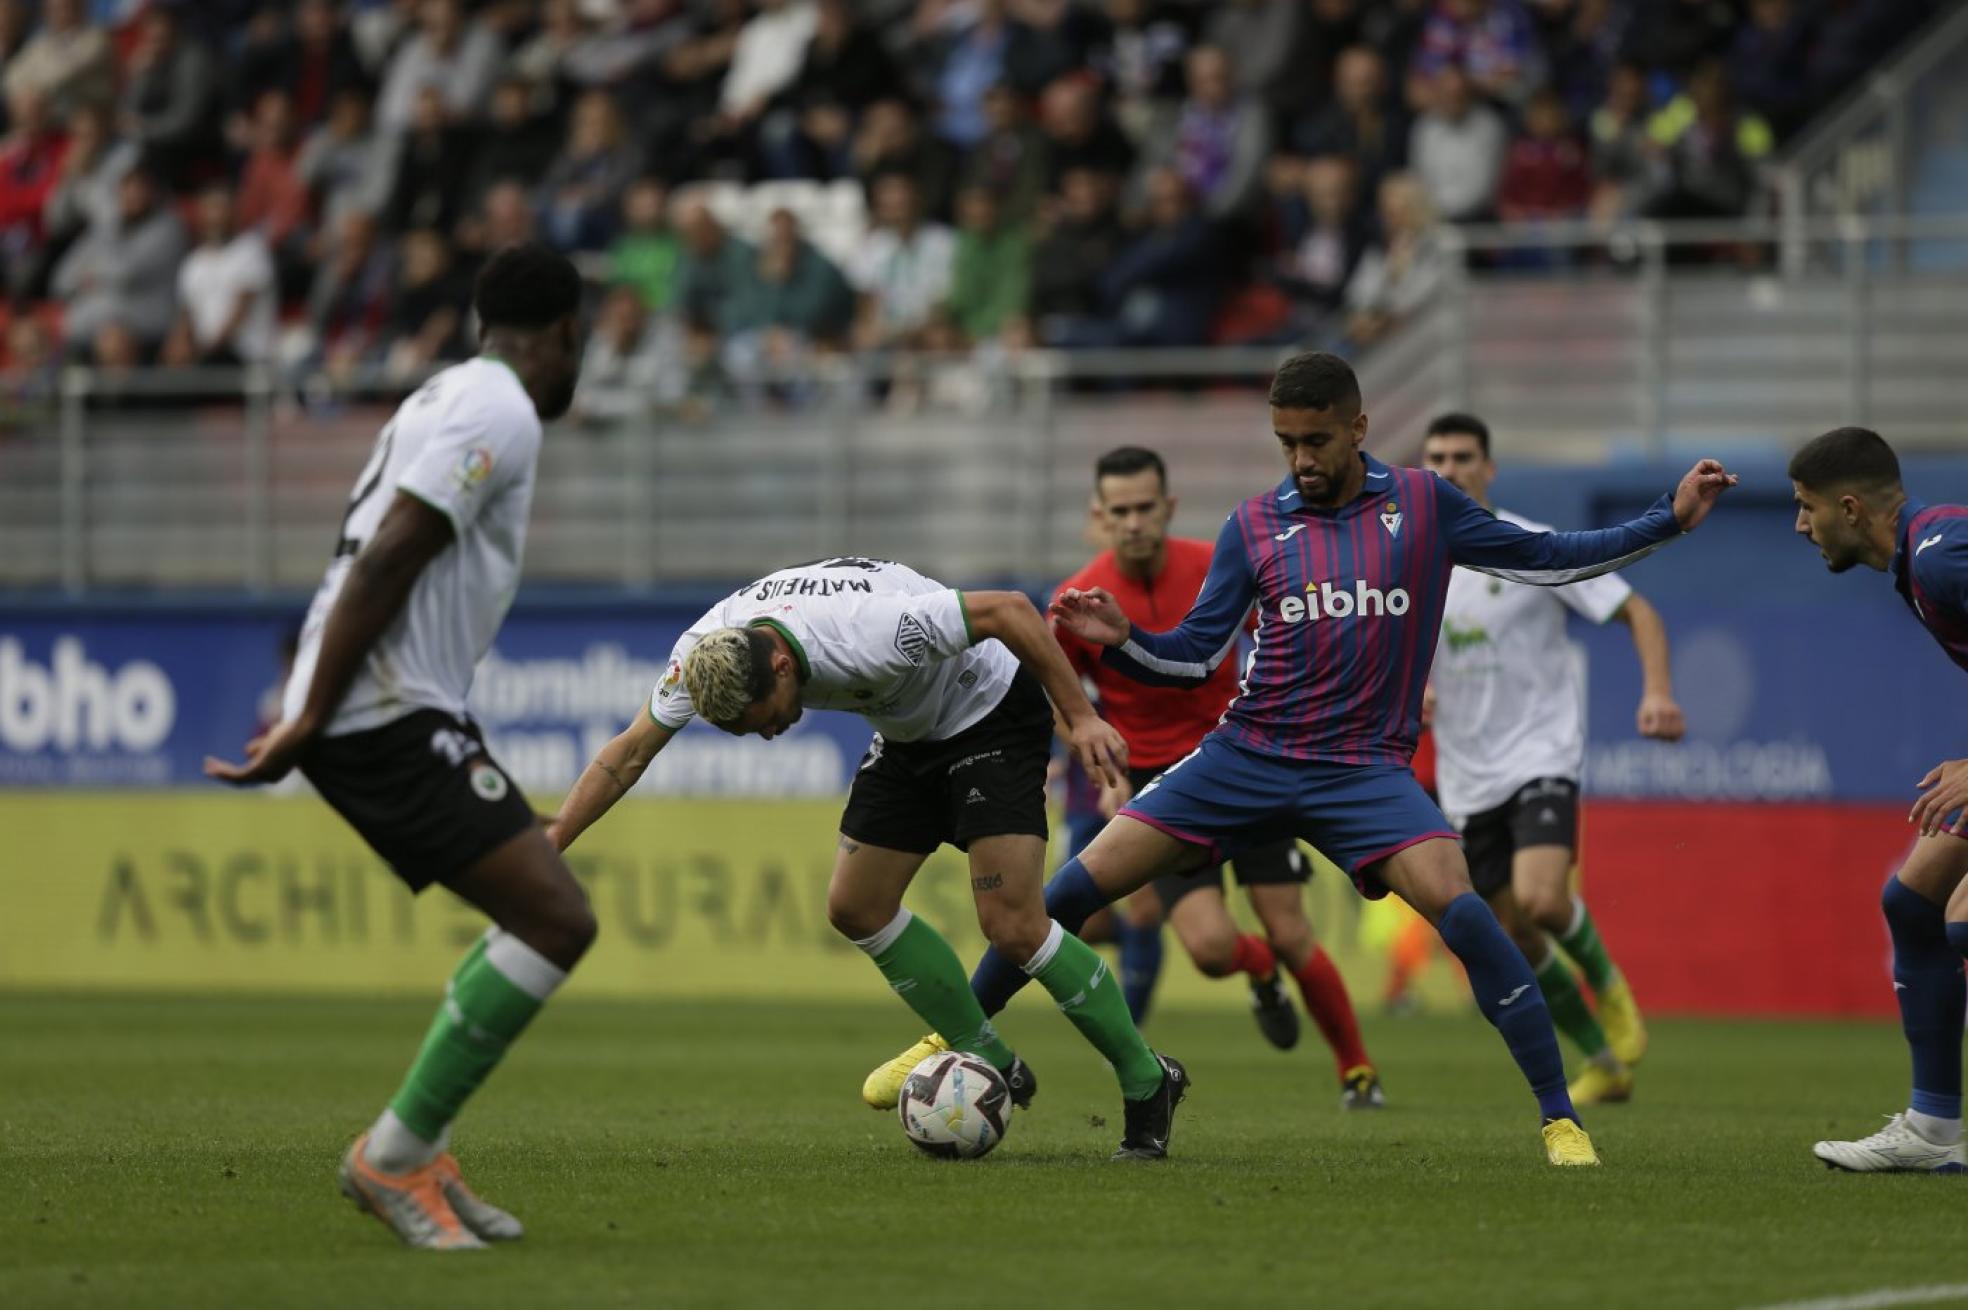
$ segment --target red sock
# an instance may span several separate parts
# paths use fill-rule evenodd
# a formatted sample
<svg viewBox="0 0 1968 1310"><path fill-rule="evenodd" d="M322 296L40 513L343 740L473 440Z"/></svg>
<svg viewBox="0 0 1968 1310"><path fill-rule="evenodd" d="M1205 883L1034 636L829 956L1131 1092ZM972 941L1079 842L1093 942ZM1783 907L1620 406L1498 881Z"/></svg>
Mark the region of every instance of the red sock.
<svg viewBox="0 0 1968 1310"><path fill-rule="evenodd" d="M1253 978L1260 979L1271 976L1277 968L1276 958L1268 942L1261 937L1245 934L1237 937L1232 958L1232 971L1248 974Z"/></svg>
<svg viewBox="0 0 1968 1310"><path fill-rule="evenodd" d="M1348 991L1340 974L1327 953L1315 946L1309 959L1295 974L1308 1011L1334 1053L1341 1077L1352 1068L1373 1064L1366 1051Z"/></svg>

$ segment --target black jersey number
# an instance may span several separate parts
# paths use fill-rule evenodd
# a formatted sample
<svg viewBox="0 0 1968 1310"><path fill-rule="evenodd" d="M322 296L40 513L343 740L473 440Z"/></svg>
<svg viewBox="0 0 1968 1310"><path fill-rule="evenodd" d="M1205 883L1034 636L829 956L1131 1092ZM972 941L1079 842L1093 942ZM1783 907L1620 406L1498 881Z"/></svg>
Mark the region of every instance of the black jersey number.
<svg viewBox="0 0 1968 1310"><path fill-rule="evenodd" d="M382 430L374 451L360 478L356 489L348 505L339 529L334 557L352 556L360 552L363 542L349 534L350 522L359 509L379 488L390 456L396 429L396 421L394 417Z"/></svg>

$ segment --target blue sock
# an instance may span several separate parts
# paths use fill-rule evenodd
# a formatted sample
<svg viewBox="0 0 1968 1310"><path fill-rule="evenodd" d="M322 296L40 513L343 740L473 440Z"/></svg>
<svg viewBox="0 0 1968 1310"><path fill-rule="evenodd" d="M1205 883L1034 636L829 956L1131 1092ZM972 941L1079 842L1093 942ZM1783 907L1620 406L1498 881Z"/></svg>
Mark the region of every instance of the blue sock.
<svg viewBox="0 0 1968 1310"><path fill-rule="evenodd" d="M1961 950L1968 945L1968 925L1945 923L1943 909L1894 878L1888 879L1880 900L1893 945L1893 979L1912 1062L1911 1110L1945 1119L1960 1119L1962 1098L1962 1043L1965 995Z"/></svg>
<svg viewBox="0 0 1968 1310"><path fill-rule="evenodd" d="M1138 1027L1145 1019L1163 961L1163 935L1160 923L1143 927L1127 922L1116 910L1116 933L1120 957L1120 976L1123 992L1131 1017Z"/></svg>
<svg viewBox="0 0 1968 1310"><path fill-rule="evenodd" d="M1048 915L1070 933L1077 933L1088 917L1108 903L1076 856L1060 867L1045 889L1045 903ZM973 992L987 1015L996 1015L1029 980L1020 963L1011 962L993 947L986 950L971 979Z"/></svg>
<svg viewBox="0 0 1968 1310"><path fill-rule="evenodd" d="M1497 1028L1536 1095L1544 1119L1577 1118L1567 1090L1562 1059L1550 1016L1529 964L1499 924L1489 906L1472 891L1453 899L1436 925L1443 941L1464 965L1480 1011Z"/></svg>

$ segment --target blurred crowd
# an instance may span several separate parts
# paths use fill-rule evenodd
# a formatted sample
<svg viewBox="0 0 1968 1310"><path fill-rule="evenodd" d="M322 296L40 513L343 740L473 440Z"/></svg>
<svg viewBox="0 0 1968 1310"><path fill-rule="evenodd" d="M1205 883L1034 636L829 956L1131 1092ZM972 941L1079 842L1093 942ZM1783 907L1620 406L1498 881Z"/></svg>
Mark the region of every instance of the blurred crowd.
<svg viewBox="0 0 1968 1310"><path fill-rule="evenodd" d="M264 363L317 374L409 376L470 349L469 278L490 249L534 237L577 255L597 285L589 378L666 402L784 377L815 352L1369 343L1427 299L1443 274L1440 223L1736 216L1756 202L1760 162L1939 7L1938 0L902 0L0 0L0 256L8 305L0 374L15 388L70 359L103 366Z"/></svg>

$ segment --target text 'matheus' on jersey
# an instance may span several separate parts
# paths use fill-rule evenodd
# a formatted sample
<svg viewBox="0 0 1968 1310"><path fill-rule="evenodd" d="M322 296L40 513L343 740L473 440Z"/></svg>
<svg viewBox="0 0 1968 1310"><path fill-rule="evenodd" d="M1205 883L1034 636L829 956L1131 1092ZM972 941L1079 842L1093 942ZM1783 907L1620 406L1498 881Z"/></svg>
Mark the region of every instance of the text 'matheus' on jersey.
<svg viewBox="0 0 1968 1310"><path fill-rule="evenodd" d="M709 632L726 627L769 626L786 639L803 671L800 703L807 708L850 711L864 716L885 739L901 742L947 739L980 720L1004 697L1018 668L1015 656L996 640L974 644L962 594L897 562L849 556L788 567L746 585L707 612L678 640L648 708L656 723L675 732L696 715L682 671L687 654Z"/></svg>
<svg viewBox="0 0 1968 1310"><path fill-rule="evenodd" d="M380 726L416 709L430 708L463 717L475 667L487 652L518 587L542 428L532 401L509 366L481 357L441 371L403 402L385 428L359 477L341 524L333 560L311 604L284 697L284 715L291 719L304 707L324 627L355 557L373 535L398 490L410 494L444 515L454 528L455 543L432 559L415 582L402 612L371 651L325 733L334 736Z"/></svg>
<svg viewBox="0 0 1968 1310"><path fill-rule="evenodd" d="M1209 575L1190 613L1173 632L1155 633L1137 628L1102 657L1145 681L1176 685L1202 681L1233 651L1245 617L1255 604L1258 617L1255 647L1219 732L1260 754L1352 764L1410 763L1419 731L1419 715L1452 568L1458 563L1512 581L1552 586L1598 575L1637 560L1680 533L1667 495L1640 518L1612 528L1566 533L1535 533L1497 518L1432 471L1390 467L1367 456L1364 491L1349 504L1330 510L1305 504L1292 478L1238 506L1219 533Z"/></svg>

